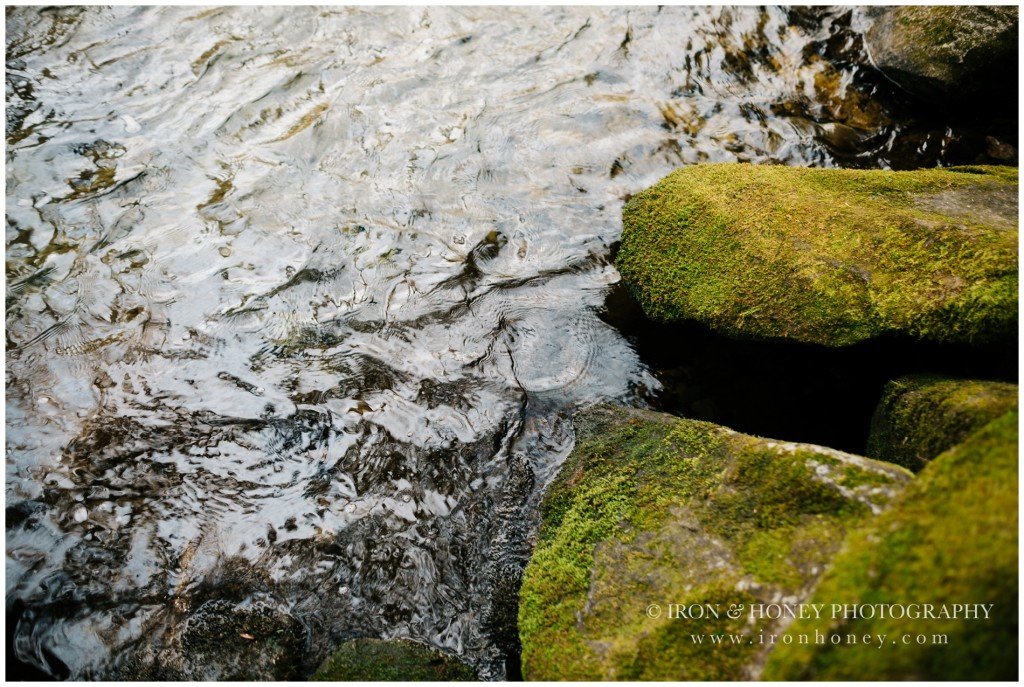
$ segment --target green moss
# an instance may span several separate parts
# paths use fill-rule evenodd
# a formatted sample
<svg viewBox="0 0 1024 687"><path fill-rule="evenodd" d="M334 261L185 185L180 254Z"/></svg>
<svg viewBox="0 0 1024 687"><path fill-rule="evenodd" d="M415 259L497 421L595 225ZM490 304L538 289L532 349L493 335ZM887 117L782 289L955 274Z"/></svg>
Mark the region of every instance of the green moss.
<svg viewBox="0 0 1024 687"><path fill-rule="evenodd" d="M990 619L884 619L834 620L830 617L796 621L787 631L792 634L870 634L886 636L881 646L781 645L770 656L764 674L765 679L812 680L1013 680L1017 677L1018 591L1017 411L1013 410L994 421L930 463L887 512L850 537L816 591L811 602L830 604L994 604ZM929 644L916 645L917 635L927 635ZM945 643L932 643L932 635L946 635ZM903 635L912 636L912 644L902 644Z"/></svg>
<svg viewBox="0 0 1024 687"><path fill-rule="evenodd" d="M820 448L748 437L712 424L650 412L603 406L577 416L577 444L543 499L539 540L523 578L519 619L524 675L529 679L737 679L755 672L762 646L749 645L709 648L693 645L689 633L752 631L745 617L729 618L725 613L730 604L762 602L777 596L806 596L848 528L885 505L910 475L900 468ZM647 608L651 603L666 604L714 604L721 610L719 617L690 620L648 617ZM862 486L841 488L838 483L861 471L875 475ZM773 627L773 621L762 620L753 630Z"/></svg>
<svg viewBox="0 0 1024 687"><path fill-rule="evenodd" d="M354 639L344 643L323 663L310 680L315 681L475 681L476 677L473 670L455 658L415 642L407 640Z"/></svg>
<svg viewBox="0 0 1024 687"><path fill-rule="evenodd" d="M892 381L887 386L872 420L867 453L871 457L896 463L915 471L922 469L931 459L966 439L968 435L1017 406L1017 385L990 381L948 379L931 376L909 376Z"/></svg>
<svg viewBox="0 0 1024 687"><path fill-rule="evenodd" d="M695 320L732 335L804 341L840 347L890 332L939 341L976 342L1013 339L1017 316L1017 209L1007 210L1017 191L1016 168L978 167L895 172L876 170L801 169L768 165L716 164L684 167L630 200L624 207L622 245L616 261L618 269L649 317L662 321ZM972 206L985 208L970 219L947 207L961 207L956 194L972 194Z"/></svg>

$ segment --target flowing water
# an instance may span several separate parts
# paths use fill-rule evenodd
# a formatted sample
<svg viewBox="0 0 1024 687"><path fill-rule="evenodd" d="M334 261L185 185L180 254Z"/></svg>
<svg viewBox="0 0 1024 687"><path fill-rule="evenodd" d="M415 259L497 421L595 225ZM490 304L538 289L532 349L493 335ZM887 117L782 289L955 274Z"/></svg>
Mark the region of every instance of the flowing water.
<svg viewBox="0 0 1024 687"><path fill-rule="evenodd" d="M797 165L886 164L903 132L865 93L876 87L850 56L860 50L846 11L700 8L225 8L7 9L7 527L6 590L9 637L19 661L58 677L303 677L338 642L351 636L412 637L460 654L489 679L515 673L515 596L543 487L572 446L572 409L602 400L641 404L659 385L624 337L600 318L609 288L619 280L611 261L623 200L679 165L702 161L774 161ZM913 138L915 149L941 156L954 136Z"/></svg>

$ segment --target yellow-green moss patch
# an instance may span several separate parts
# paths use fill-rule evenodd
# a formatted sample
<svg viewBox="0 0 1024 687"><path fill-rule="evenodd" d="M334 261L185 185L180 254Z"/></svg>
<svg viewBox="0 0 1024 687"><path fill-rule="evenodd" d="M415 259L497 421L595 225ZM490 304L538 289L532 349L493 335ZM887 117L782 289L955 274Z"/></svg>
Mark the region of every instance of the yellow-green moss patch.
<svg viewBox="0 0 1024 687"><path fill-rule="evenodd" d="M344 643L327 659L310 679L315 681L476 681L474 671L454 657L413 641L398 639L388 640L366 639L355 639Z"/></svg>
<svg viewBox="0 0 1024 687"><path fill-rule="evenodd" d="M840 347L891 332L942 342L1005 342L1015 337L1017 316L1017 169L998 167L971 167L909 171L806 169L764 165L716 164L684 167L631 199L624 208L622 244L616 266L650 318L663 321L694 320L731 335L800 341ZM962 194L978 212L966 216L958 199Z"/></svg>
<svg viewBox="0 0 1024 687"><path fill-rule="evenodd" d="M601 406L576 417L577 445L543 499L539 541L524 574L519 617L524 676L532 680L626 679L739 679L757 676L765 647L752 644L710 647L693 643L691 633L752 632L776 626L773 621L728 617L729 606L783 598L804 599L842 540L845 530L883 508L911 475L901 468L820 447L754 438L715 425L646 411ZM712 604L721 613L694 620L670 619L670 604Z"/></svg>
<svg viewBox="0 0 1024 687"><path fill-rule="evenodd" d="M1016 680L1018 659L1018 586L1017 411L1011 411L930 462L887 512L850 536L813 595L812 603L894 605L992 604L989 619L845 619L798 620L786 630L793 635L874 635L886 638L878 644L833 645L829 643L779 645L769 658L764 674L765 679L816 680ZM926 644L917 644L920 636L926 637Z"/></svg>
<svg viewBox="0 0 1024 687"><path fill-rule="evenodd" d="M932 376L907 376L888 383L872 421L867 453L871 457L896 463L915 471L921 470L931 459L966 439L968 435L1017 406L1018 387L1013 384L991 381L951 379Z"/></svg>

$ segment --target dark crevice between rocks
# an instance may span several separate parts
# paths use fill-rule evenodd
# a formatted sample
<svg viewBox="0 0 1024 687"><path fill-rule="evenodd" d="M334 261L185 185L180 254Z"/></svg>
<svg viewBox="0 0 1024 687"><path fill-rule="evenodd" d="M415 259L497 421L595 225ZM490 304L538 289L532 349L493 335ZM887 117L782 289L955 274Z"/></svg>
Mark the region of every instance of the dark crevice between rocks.
<svg viewBox="0 0 1024 687"><path fill-rule="evenodd" d="M852 168L878 168L880 162L892 170L911 170L924 168L979 164L1016 166L1019 160L1018 115L1018 96L1015 66L1005 88L1000 92L984 99L985 106L980 108L975 100L965 104L947 103L937 106L919 100L890 83L879 72L869 75L875 84L872 91L896 123L887 133L893 135L891 140L878 151L848 150L825 141L840 166Z"/></svg>
<svg viewBox="0 0 1024 687"><path fill-rule="evenodd" d="M904 374L938 374L956 377L1017 382L1017 344L984 349L926 343L901 339L879 339L839 349L794 343L739 340L719 335L698 324L660 324L649 320L621 282L609 292L601 318L617 329L632 343L642 360L663 385L663 390L646 399L653 408L680 416L713 422L743 432L777 439L818 444L858 454L865 453L871 417L881 397L885 383Z"/></svg>

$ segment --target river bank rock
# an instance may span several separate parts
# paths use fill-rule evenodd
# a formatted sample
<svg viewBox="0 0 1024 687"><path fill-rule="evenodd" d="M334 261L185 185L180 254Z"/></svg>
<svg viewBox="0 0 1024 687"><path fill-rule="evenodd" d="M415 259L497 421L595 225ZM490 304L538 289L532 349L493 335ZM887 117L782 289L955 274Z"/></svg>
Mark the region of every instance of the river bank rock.
<svg viewBox="0 0 1024 687"><path fill-rule="evenodd" d="M807 597L847 532L886 507L911 476L903 468L821 447L755 438L713 424L640 410L601 405L576 416L577 444L543 499L538 543L524 574L519 617L524 677L530 680L628 679L717 680L755 678L770 646L753 642L711 648L693 643L690 634L741 632L752 638L779 627L779 620L727 614L733 604L797 603ZM680 618L672 604L694 605L688 619Z"/></svg>
<svg viewBox="0 0 1024 687"><path fill-rule="evenodd" d="M1004 167L969 167L908 171L814 169L742 164L704 164L681 168L628 201L624 207L622 243L615 265L648 316L657 321L697 321L728 335L842 346L884 335L902 335L939 342L1005 345L1015 340L1017 323L1017 169Z"/></svg>
<svg viewBox="0 0 1024 687"><path fill-rule="evenodd" d="M1018 387L1013 384L991 381L952 379L922 375L899 378L888 383L872 420L867 451L869 457L896 463L918 473L933 458L965 440L969 435L1017 406Z"/></svg>
<svg viewBox="0 0 1024 687"><path fill-rule="evenodd" d="M347 641L328 657L309 680L316 681L476 681L476 676L472 669L454 657L413 641L401 639L382 640L361 638Z"/></svg>
<svg viewBox="0 0 1024 687"><path fill-rule="evenodd" d="M932 604L935 609L954 604L992 604L988 618L968 619L849 618L826 615L820 620L797 620L786 631L793 635L885 636L884 642L834 645L830 642L781 645L770 656L764 672L764 679L807 680L1016 680L1018 660L1018 591L1017 410L1012 410L929 463L887 512L850 537L813 594L812 603L891 605ZM917 644L920 636L928 638L926 644Z"/></svg>
<svg viewBox="0 0 1024 687"><path fill-rule="evenodd" d="M984 92L1002 91L1016 100L1018 39L1018 8L1013 6L902 6L873 8L867 12L870 25L864 36L864 44L871 62L895 83L913 94L932 99L963 99Z"/></svg>

